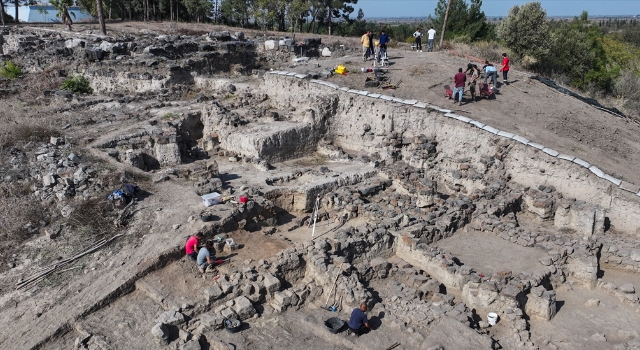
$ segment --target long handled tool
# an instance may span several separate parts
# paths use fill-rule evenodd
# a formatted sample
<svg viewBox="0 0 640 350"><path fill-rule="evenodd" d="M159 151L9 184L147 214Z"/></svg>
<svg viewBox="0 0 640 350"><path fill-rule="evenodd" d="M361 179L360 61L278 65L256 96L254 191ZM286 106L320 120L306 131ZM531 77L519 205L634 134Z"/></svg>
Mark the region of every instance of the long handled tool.
<svg viewBox="0 0 640 350"><path fill-rule="evenodd" d="M342 273L342 272L341 268L344 262L339 266L338 270L339 270L335 279L324 306L324 309L327 309L327 305L330 298L333 292L337 282L337 280Z"/></svg>

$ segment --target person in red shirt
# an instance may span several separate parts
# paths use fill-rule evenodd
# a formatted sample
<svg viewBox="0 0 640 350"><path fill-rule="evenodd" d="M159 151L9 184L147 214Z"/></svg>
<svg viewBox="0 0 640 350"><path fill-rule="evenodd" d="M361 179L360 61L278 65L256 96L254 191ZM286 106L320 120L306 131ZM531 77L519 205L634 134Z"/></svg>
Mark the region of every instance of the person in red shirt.
<svg viewBox="0 0 640 350"><path fill-rule="evenodd" d="M502 57L503 55L502 66L500 70L503 74L503 84L508 85L507 76L509 69L509 63L510 61L506 53L504 53L503 52Z"/></svg>
<svg viewBox="0 0 640 350"><path fill-rule="evenodd" d="M198 247L199 241L201 241L204 237L203 233L199 232L194 236L192 236L187 240L185 248L186 254L191 260L196 261L197 259L198 251Z"/></svg>
<svg viewBox="0 0 640 350"><path fill-rule="evenodd" d="M453 97L452 102L455 103L455 98L457 93L459 93L459 105L461 105L466 81L466 76L463 72L463 68L459 68L458 72L454 77L455 89L454 87L453 93Z"/></svg>

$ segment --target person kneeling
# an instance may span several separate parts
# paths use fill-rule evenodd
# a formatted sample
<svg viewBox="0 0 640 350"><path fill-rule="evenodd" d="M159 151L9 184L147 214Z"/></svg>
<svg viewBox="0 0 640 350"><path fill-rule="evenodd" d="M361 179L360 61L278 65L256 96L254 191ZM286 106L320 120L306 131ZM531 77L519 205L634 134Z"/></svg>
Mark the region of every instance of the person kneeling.
<svg viewBox="0 0 640 350"><path fill-rule="evenodd" d="M367 310L367 306L365 303L361 303L359 308L355 308L352 312L351 316L348 323L348 327L350 332L358 336L365 334L369 332L371 328L368 322L367 317L365 313Z"/></svg>
<svg viewBox="0 0 640 350"><path fill-rule="evenodd" d="M215 258L215 255L210 252L215 252L213 242L207 241L206 245L200 249L197 258L197 263L199 271L202 273L213 270L213 266Z"/></svg>

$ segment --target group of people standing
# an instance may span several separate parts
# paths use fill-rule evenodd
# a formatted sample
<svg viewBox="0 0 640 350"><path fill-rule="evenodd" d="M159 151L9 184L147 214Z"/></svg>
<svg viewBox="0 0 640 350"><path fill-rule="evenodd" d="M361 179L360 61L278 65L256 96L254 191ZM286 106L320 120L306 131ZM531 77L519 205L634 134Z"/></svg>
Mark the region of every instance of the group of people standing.
<svg viewBox="0 0 640 350"><path fill-rule="evenodd" d="M387 45L390 40L389 36L383 29L380 33L378 39L379 40L378 45L379 49L377 53L375 50L373 31L369 30L361 37L361 41L363 49L363 62L372 59L380 60L381 56L386 54ZM432 25L427 32L427 51L432 53L436 32ZM412 33L415 40L417 52L422 52L422 37L425 35L421 32L421 28L417 28L416 32Z"/></svg>
<svg viewBox="0 0 640 350"><path fill-rule="evenodd" d="M413 33L413 37L415 38L416 50L418 52L423 52L422 49L422 36L425 35L421 32L421 28L417 28L416 32ZM432 25L429 30L427 32L428 39L427 46L428 52L432 52L436 33L436 32Z"/></svg>
<svg viewBox="0 0 640 350"><path fill-rule="evenodd" d="M468 85L472 97L472 101L475 102L476 90L476 83L480 76L480 71L477 65L469 63L465 72L462 68L458 68L458 73L454 75L454 87L453 91L452 102L456 103L456 96L458 96L458 104L461 105L464 92L465 85ZM481 68L484 73L484 84L486 85L490 78L494 87L497 88L498 71L502 72L503 78L503 85L508 85L508 73L510 69L510 61L506 53L502 53L502 58L503 57L501 66L499 70L487 60L485 60L485 65Z"/></svg>
<svg viewBox="0 0 640 350"><path fill-rule="evenodd" d="M380 33L378 39L378 43L379 51L376 53L375 49L373 33L370 29L361 37L361 41L363 48L363 62L371 59L375 59L379 61L382 55L386 53L387 45L390 39L387 33L383 29Z"/></svg>

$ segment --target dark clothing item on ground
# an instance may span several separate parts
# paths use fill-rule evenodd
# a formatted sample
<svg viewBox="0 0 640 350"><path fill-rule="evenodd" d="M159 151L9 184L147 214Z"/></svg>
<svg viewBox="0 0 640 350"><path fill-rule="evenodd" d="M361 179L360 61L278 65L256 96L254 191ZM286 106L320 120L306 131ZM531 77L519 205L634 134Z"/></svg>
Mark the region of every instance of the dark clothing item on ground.
<svg viewBox="0 0 640 350"><path fill-rule="evenodd" d="M349 326L349 330L353 333L358 336L368 333L371 330L364 325L357 329L350 328Z"/></svg>

